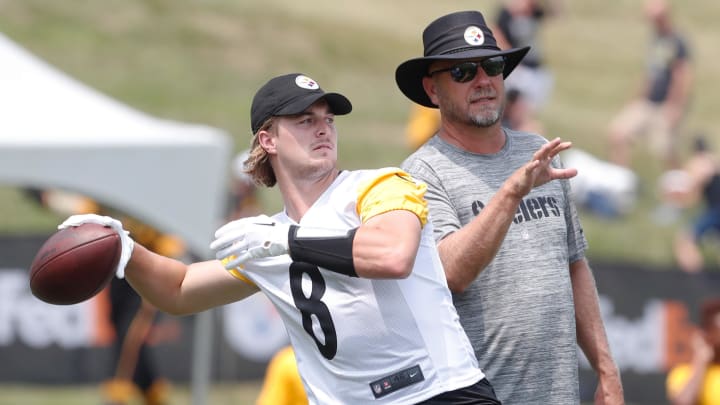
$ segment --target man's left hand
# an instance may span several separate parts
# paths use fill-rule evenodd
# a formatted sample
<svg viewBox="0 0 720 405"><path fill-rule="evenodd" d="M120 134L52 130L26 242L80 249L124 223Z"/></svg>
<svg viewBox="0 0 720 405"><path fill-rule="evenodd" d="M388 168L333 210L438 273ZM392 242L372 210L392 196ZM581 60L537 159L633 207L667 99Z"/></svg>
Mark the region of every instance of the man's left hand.
<svg viewBox="0 0 720 405"><path fill-rule="evenodd" d="M231 222L218 229L215 233L215 240L211 243L210 248L216 251L216 258L224 263L225 269L232 270L251 259L279 256L289 252L288 241L289 225L278 223L266 215L261 215L241 219Z"/></svg>

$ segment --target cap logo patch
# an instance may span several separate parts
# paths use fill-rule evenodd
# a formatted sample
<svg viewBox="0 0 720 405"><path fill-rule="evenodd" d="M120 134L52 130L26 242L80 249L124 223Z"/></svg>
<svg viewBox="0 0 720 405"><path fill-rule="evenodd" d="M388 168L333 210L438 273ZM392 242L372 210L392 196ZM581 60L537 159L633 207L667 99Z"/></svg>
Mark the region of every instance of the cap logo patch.
<svg viewBox="0 0 720 405"><path fill-rule="evenodd" d="M481 45L483 44L485 39L483 31L479 28L475 26L468 26L464 33L464 38L467 43L474 46Z"/></svg>
<svg viewBox="0 0 720 405"><path fill-rule="evenodd" d="M312 79L304 75L300 75L295 78L295 82L299 87L310 90L315 90L319 88L319 85Z"/></svg>

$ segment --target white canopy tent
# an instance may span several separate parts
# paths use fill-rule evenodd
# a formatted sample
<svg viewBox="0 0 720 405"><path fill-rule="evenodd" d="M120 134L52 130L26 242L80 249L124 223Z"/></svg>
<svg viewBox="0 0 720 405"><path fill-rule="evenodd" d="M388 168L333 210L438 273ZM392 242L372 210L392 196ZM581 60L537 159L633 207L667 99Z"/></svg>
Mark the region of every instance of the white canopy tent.
<svg viewBox="0 0 720 405"><path fill-rule="evenodd" d="M223 132L215 128L154 118L110 98L67 76L25 50L0 33L0 182L23 187L56 188L78 192L129 214L166 232L172 233L182 238L193 253L206 259L210 256L209 245L214 231L224 218L228 169L231 149L230 138ZM211 354L212 311L205 311L196 319L193 360L193 404L203 404L207 395Z"/></svg>
<svg viewBox="0 0 720 405"><path fill-rule="evenodd" d="M96 91L58 71L0 34L0 167L0 183L46 188L60 188L87 195L103 203L126 212L164 231L178 235L197 256L209 255L208 245L213 233L223 217L227 180L227 169L231 151L230 138L219 129L155 118L127 106Z"/></svg>

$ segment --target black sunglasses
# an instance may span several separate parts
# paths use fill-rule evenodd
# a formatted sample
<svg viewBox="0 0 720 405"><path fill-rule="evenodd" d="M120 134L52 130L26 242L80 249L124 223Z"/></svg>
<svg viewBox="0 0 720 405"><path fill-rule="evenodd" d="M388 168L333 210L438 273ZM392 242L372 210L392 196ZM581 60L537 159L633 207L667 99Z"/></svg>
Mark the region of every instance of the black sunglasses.
<svg viewBox="0 0 720 405"><path fill-rule="evenodd" d="M432 76L435 74L448 71L455 82L463 83L473 80L477 73L479 66L490 77L496 76L504 72L505 64L505 60L504 56L495 56L476 62L463 62L452 66L448 68L436 70L427 75Z"/></svg>

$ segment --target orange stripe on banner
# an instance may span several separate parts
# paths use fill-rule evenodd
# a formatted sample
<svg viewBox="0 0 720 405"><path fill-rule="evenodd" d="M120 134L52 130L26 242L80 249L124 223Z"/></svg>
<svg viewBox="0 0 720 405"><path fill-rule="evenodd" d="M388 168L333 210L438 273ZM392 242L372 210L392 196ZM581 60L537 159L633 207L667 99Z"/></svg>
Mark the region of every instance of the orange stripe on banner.
<svg viewBox="0 0 720 405"><path fill-rule="evenodd" d="M664 370L668 370L677 364L689 361L691 353L690 342L691 334L695 327L690 321L688 315L688 309L685 303L678 301L664 301L663 307L664 319L664 329L665 343Z"/></svg>
<svg viewBox="0 0 720 405"><path fill-rule="evenodd" d="M110 320L110 307L109 288L105 288L98 294L92 298L93 311L94 321L93 334L91 342L93 346L107 346L111 345L115 338L116 332Z"/></svg>

